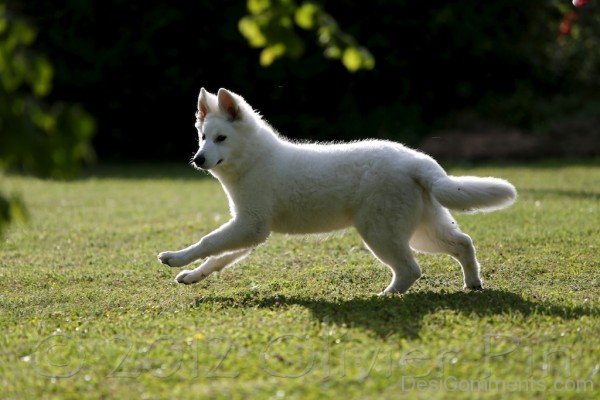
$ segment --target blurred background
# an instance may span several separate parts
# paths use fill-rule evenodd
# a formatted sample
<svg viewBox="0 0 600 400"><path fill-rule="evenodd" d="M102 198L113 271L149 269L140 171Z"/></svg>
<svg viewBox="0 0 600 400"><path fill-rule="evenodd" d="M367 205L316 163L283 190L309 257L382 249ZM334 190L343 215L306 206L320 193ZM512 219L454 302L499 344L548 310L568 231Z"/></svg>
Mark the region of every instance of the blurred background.
<svg viewBox="0 0 600 400"><path fill-rule="evenodd" d="M169 2L126 0L1 1L0 6L0 155L3 165L29 169L41 175L67 176L79 161L178 160L185 163L196 148L197 139L194 127L197 94L202 85L212 92L223 86L243 95L274 127L287 137L328 141L375 137L395 140L420 147L438 157L463 159L526 158L599 155L600 149L600 8L597 1L542 0L452 1L405 1L333 2L278 0L220 1L190 0Z"/></svg>

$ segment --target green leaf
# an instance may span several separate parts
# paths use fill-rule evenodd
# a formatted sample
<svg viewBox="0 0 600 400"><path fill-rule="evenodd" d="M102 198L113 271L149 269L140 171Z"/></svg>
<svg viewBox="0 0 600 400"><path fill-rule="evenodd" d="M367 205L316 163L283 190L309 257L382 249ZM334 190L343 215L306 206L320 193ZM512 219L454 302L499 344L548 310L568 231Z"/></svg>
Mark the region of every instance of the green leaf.
<svg viewBox="0 0 600 400"><path fill-rule="evenodd" d="M13 194L9 196L7 196L0 192L0 234L2 234L4 229L8 226L9 223L16 222L23 222L27 220L27 214L25 206L23 202L19 196Z"/></svg>
<svg viewBox="0 0 600 400"><path fill-rule="evenodd" d="M269 0L248 0L247 4L247 8L252 14L256 15L261 13L265 11L271 7L271 1Z"/></svg>
<svg viewBox="0 0 600 400"><path fill-rule="evenodd" d="M46 112L38 107L36 107L29 111L30 116L35 125L45 132L49 132L55 129L56 125L56 119L54 115L50 112Z"/></svg>
<svg viewBox="0 0 600 400"><path fill-rule="evenodd" d="M342 54L342 53L341 49L337 46L333 45L334 46L329 46L325 49L324 56L328 58L337 59L341 58Z"/></svg>
<svg viewBox="0 0 600 400"><path fill-rule="evenodd" d="M313 3L305 2L296 10L295 17L295 21L297 25L304 29L309 30L314 28L316 21L316 17L319 10L318 6Z"/></svg>
<svg viewBox="0 0 600 400"><path fill-rule="evenodd" d="M360 69L362 65L362 61L361 54L357 48L353 47L348 47L344 52L342 58L342 62L347 69L351 72L355 72Z"/></svg>
<svg viewBox="0 0 600 400"><path fill-rule="evenodd" d="M30 45L35 40L36 36L36 31L29 25L21 20L13 20L12 25L11 35L18 44L25 45Z"/></svg>
<svg viewBox="0 0 600 400"><path fill-rule="evenodd" d="M373 69L375 65L375 60L371 53L365 48L364 47L360 47L359 51L361 54L362 63L362 67L369 70Z"/></svg>
<svg viewBox="0 0 600 400"><path fill-rule="evenodd" d="M268 66L272 64L276 59L284 55L286 51L285 44L279 43L272 46L269 46L262 50L260 57L260 64L263 66Z"/></svg>
<svg viewBox="0 0 600 400"><path fill-rule="evenodd" d="M21 198L15 195L14 194L10 200L10 210L9 212L13 221L18 222L25 222L28 218L28 216L25 205Z"/></svg>
<svg viewBox="0 0 600 400"><path fill-rule="evenodd" d="M243 17L238 24L238 28L242 35L248 40L249 44L253 47L263 47L267 44L267 40L261 30L259 25L255 19L251 17Z"/></svg>
<svg viewBox="0 0 600 400"><path fill-rule="evenodd" d="M53 75L53 70L51 65L46 59L42 58L38 58L35 62L35 80L32 85L34 92L37 96L45 96L50 92Z"/></svg>

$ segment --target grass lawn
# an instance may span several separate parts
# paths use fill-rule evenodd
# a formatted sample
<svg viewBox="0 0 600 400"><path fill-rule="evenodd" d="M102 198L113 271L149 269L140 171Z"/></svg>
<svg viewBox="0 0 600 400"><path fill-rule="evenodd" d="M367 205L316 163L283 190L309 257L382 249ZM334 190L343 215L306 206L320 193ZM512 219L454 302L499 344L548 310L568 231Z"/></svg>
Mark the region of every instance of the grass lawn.
<svg viewBox="0 0 600 400"><path fill-rule="evenodd" d="M0 179L4 191L20 191L30 211L29 224L12 226L0 243L0 398L22 399L81 398L149 399L246 398L375 398L598 398L600 382L600 163L546 163L532 165L457 167L448 169L453 174L492 175L509 179L520 190L519 202L505 211L476 215L457 215L460 225L475 240L486 288L483 292L463 292L460 266L447 256L418 255L424 275L405 296L375 297L389 283L390 273L365 250L357 234L351 230L324 237L296 237L276 235L243 262L194 286L177 285L172 281L178 271L157 263L156 253L189 245L228 219L227 203L218 183L184 166L105 166L73 182L47 181L12 175Z"/></svg>

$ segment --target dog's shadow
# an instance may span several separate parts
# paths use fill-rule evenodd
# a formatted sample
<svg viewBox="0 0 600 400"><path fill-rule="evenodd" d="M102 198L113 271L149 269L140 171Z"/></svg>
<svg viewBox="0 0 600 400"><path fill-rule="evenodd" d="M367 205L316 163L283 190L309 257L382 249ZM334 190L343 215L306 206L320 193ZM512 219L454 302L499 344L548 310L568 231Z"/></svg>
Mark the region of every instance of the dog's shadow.
<svg viewBox="0 0 600 400"><path fill-rule="evenodd" d="M500 315L520 314L526 317L533 314L559 317L563 319L576 319L583 316L600 314L598 309L583 306L567 307L545 302L536 302L528 300L517 294L501 290L487 289L480 292L464 292L442 293L429 291L408 293L402 296L361 298L339 301L312 299L304 297L286 296L253 297L235 298L216 296L197 297L195 303L198 308L207 303L216 303L225 308L234 307L250 308L254 307L274 309L296 305L308 308L318 321L349 327L361 327L383 337L393 334L399 334L405 337L418 337L425 317L430 314L440 310L450 310L461 314L463 318Z"/></svg>

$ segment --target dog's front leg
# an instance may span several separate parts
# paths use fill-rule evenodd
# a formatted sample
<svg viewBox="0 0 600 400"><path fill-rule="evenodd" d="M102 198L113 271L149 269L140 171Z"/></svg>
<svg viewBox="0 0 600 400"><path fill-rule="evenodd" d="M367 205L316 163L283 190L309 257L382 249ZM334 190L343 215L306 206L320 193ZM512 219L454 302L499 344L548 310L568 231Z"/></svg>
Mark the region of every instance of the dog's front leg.
<svg viewBox="0 0 600 400"><path fill-rule="evenodd" d="M232 252L210 257L199 266L192 270L183 270L177 274L175 281L178 283L190 284L198 282L205 279L211 274L220 270L239 261L248 255L251 251L249 248Z"/></svg>
<svg viewBox="0 0 600 400"><path fill-rule="evenodd" d="M251 248L265 241L270 234L270 230L267 224L252 218L242 218L238 217L230 221L211 233L204 237L197 243L179 251L167 251L159 254L158 258L161 263L174 267L180 267L188 264L196 260L238 250Z"/></svg>

